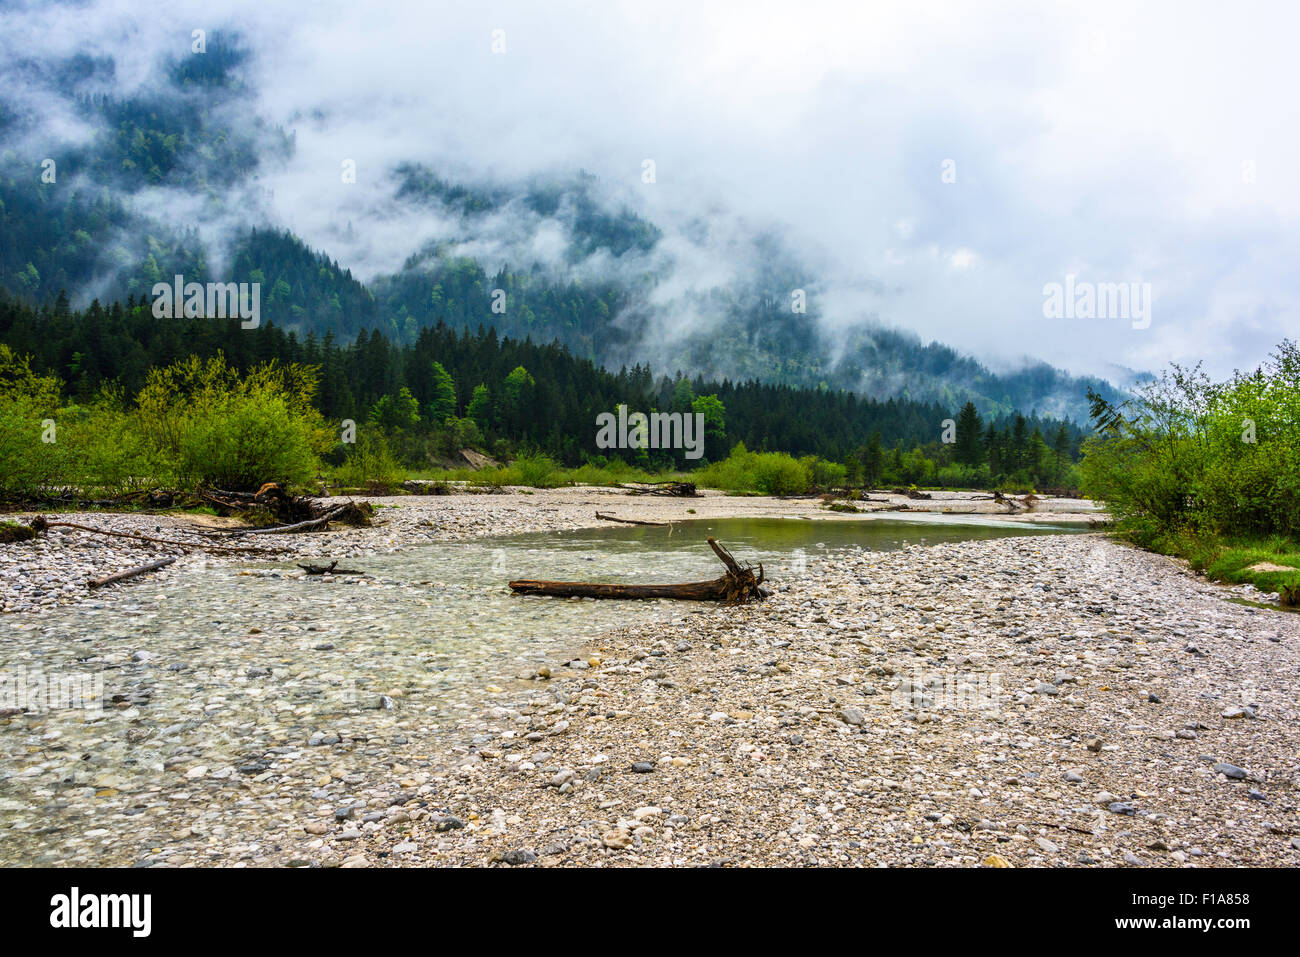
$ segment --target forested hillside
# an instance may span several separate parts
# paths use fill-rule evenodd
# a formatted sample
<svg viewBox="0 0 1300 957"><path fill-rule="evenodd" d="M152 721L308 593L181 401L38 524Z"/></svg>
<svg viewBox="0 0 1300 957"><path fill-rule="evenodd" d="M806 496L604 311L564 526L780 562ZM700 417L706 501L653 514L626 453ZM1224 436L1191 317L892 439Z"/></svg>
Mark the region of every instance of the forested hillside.
<svg viewBox="0 0 1300 957"><path fill-rule="evenodd" d="M31 305L53 305L62 293L75 305L148 295L154 284L180 274L190 281L228 280L261 283L263 316L284 329L350 343L362 330L379 330L391 343L414 344L424 330L443 323L456 330L493 327L501 336L559 342L574 353L611 369L643 363L706 380L755 380L798 387L843 389L878 399L896 397L949 406L971 400L984 415L1039 412L1083 420L1088 388L1115 400L1121 395L1101 380L1076 378L1039 363L999 376L975 360L864 316L829 336L817 294L817 276L775 237L760 230L731 241L729 256L749 266L728 283L666 294L690 249L664 248L663 231L588 172L537 175L525 181L457 180L414 158L384 173L391 187L383 215L426 216L443 224L449 238L410 249L404 261L363 281L327 250L311 249L286 225L272 225L258 202L258 177L295 154L296 135L257 116L247 79L250 54L237 36L213 34L202 56L177 54L157 64L149 92L119 93L114 59L79 55L61 61L16 63L8 74L25 97L0 93L0 125L7 147L0 155L0 288ZM30 106L37 97L53 98L88 135L66 141L49 134L45 113ZM200 225L233 219L244 225L200 236ZM790 309L795 288L809 291L806 312ZM711 228L702 219L689 241L708 241Z"/></svg>
<svg viewBox="0 0 1300 957"><path fill-rule="evenodd" d="M1084 434L1074 424L1016 415L985 422L974 409L901 399L875 400L836 390L661 375L640 364L612 373L558 345L498 336L494 329L456 330L443 323L421 330L414 343L394 343L378 331L363 331L349 343L311 333L302 338L269 322L251 331L230 320L155 318L148 303L128 302L73 311L64 300L40 311L8 298L0 299L0 339L37 374L58 378L66 402L89 408L109 395L132 397L147 386L152 370L222 356L231 369L247 371L266 363L309 368L313 383L311 405L327 419L372 425L409 467L426 467L466 445L505 455L540 450L569 465L613 457L655 468L691 467L681 451L596 448L596 416L624 404L634 411L709 411L711 428L706 461L719 459L735 444L847 464L860 480L987 485L1002 481L1043 486L1064 482ZM954 420L958 429L945 440L945 420Z"/></svg>

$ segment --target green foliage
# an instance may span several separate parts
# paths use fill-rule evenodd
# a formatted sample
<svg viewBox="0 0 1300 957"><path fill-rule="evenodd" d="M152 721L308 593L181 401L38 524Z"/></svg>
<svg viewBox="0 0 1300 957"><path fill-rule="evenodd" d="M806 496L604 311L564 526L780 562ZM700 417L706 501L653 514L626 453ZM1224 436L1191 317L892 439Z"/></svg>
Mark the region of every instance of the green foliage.
<svg viewBox="0 0 1300 957"><path fill-rule="evenodd" d="M973 402L968 401L963 407L956 422L956 441L954 450L954 456L957 462L968 467L978 466L984 460L984 450L982 446L983 422Z"/></svg>
<svg viewBox="0 0 1300 957"><path fill-rule="evenodd" d="M371 423L387 431L398 432L413 429L420 421L418 402L407 387L403 386L396 395L383 395L370 410L369 419Z"/></svg>
<svg viewBox="0 0 1300 957"><path fill-rule="evenodd" d="M705 463L685 458L682 450L596 449L594 416L621 404L651 413L686 401L684 411L705 414L705 462L724 461L730 444L844 464L844 482L891 485L961 482L988 487L999 482L1040 488L1069 483L1078 429L1070 424L1032 417L990 421L980 437L982 470L938 473L954 464L954 445L940 445L938 424L951 414L940 408L906 400L874 401L831 390L802 390L753 382L707 382L655 376L642 364L612 374L555 346L498 338L492 330L460 335L443 325L421 331L414 344L397 348L379 333L362 332L351 345L338 345L329 337L300 341L269 322L252 331L226 320L158 320L146 304L92 305L81 313L58 305L37 311L0 297L0 338L34 357L30 369L63 377L73 404L84 411L95 408L106 385L118 384L127 397L143 391L153 368L190 354L201 362L220 355L239 374L273 360L283 367L314 367L315 385L309 403L330 420L352 419L384 430L391 455L410 468L427 468L455 457L460 448L476 448L506 461L523 449L535 450L570 468L605 452L608 460L649 472L686 470ZM122 443L105 440L84 467L90 480L112 483L178 475L175 463L149 454L150 471L134 463L130 431L106 432L122 436ZM436 418L450 403L449 384L476 382L462 418ZM145 449L175 450L176 439L144 441ZM837 474L809 477L809 485L842 484ZM332 466L343 462L347 449L328 453ZM327 451L334 435L312 447ZM122 462L112 460L120 443Z"/></svg>
<svg viewBox="0 0 1300 957"><path fill-rule="evenodd" d="M52 437L48 424L57 413L59 384L56 378L34 374L26 357L16 355L8 346L0 344L0 464L0 499L35 498L44 489L59 482L67 472L68 445L58 442L57 423Z"/></svg>
<svg viewBox="0 0 1300 957"><path fill-rule="evenodd" d="M536 386L535 380L522 365L513 369L503 382L499 397L499 418L502 428L510 432L521 432L525 423L529 419Z"/></svg>
<svg viewBox="0 0 1300 957"><path fill-rule="evenodd" d="M847 469L844 464L821 459L815 456L804 456L798 462L804 469L808 477L808 483L813 488L824 490L845 485L847 480Z"/></svg>
<svg viewBox="0 0 1300 957"><path fill-rule="evenodd" d="M336 484L348 488L389 491L401 485L407 479L407 472L393 456L383 435L373 430L365 429L358 432L355 443L349 444L344 461L333 470L332 477Z"/></svg>
<svg viewBox="0 0 1300 957"><path fill-rule="evenodd" d="M104 495L117 495L152 486L155 482L155 460L136 419L119 390L106 388L103 394L87 405L66 407L60 411L58 422L60 441L67 443L70 453L66 479L81 489L95 490Z"/></svg>
<svg viewBox="0 0 1300 957"><path fill-rule="evenodd" d="M432 396L427 407L430 420L434 423L440 425L456 414L457 406L455 385L453 379L440 362L434 361L432 365Z"/></svg>
<svg viewBox="0 0 1300 957"><path fill-rule="evenodd" d="M547 455L530 453L521 455L508 465L493 469L485 469L471 473L471 481L475 484L497 487L514 486L537 488L551 488L566 484L566 479L559 465Z"/></svg>
<svg viewBox="0 0 1300 957"><path fill-rule="evenodd" d="M443 432L445 437L444 454L450 455L462 449L476 449L482 447L485 440L482 431L477 423L472 418L457 418L453 416L446 419Z"/></svg>
<svg viewBox="0 0 1300 957"><path fill-rule="evenodd" d="M933 477L933 484L942 488L963 489L991 487L992 482L988 465L984 464L976 467L962 464L954 464L938 468Z"/></svg>
<svg viewBox="0 0 1300 957"><path fill-rule="evenodd" d="M137 424L152 462L154 478L185 489L206 485L233 490L254 489L268 481L295 485L310 480L318 470L317 456L329 440L322 420L310 403L315 387L314 373L306 368L269 363L254 368L242 377L219 355L202 363L196 356L153 371L137 400Z"/></svg>
<svg viewBox="0 0 1300 957"><path fill-rule="evenodd" d="M691 399L690 409L693 414L702 414L704 418L704 457L710 460L720 455L725 448L726 430L726 412L724 404L716 395L702 395Z"/></svg>
<svg viewBox="0 0 1300 957"><path fill-rule="evenodd" d="M1104 499L1114 514L1136 527L1153 524L1157 529L1170 530L1186 527L1222 535L1277 535L1300 538L1300 354L1294 342L1284 341L1268 362L1250 374L1239 373L1227 382L1214 384L1198 369L1186 370L1175 365L1122 408L1095 401L1099 432L1085 444L1081 470L1085 488L1095 497Z"/></svg>
<svg viewBox="0 0 1300 957"><path fill-rule="evenodd" d="M467 407L467 417L475 423L485 433L491 426L491 392L485 384L479 384L474 390L470 401Z"/></svg>
<svg viewBox="0 0 1300 957"><path fill-rule="evenodd" d="M1120 532L1143 547L1186 558L1193 567L1218 580L1236 583L1249 582L1266 591L1278 591L1285 603L1295 600L1300 583L1300 446L1300 352L1293 341L1284 341L1260 369L1214 384L1199 370L1174 366L1121 407L1094 396L1093 410L1099 433L1085 442L1081 473L1086 491L1105 502L1120 521ZM1267 570L1269 565L1295 570Z"/></svg>
<svg viewBox="0 0 1300 957"><path fill-rule="evenodd" d="M548 456L541 454L520 455L511 466L512 484L533 487L552 487L561 483L557 476L558 464Z"/></svg>
<svg viewBox="0 0 1300 957"><path fill-rule="evenodd" d="M0 525L0 544L8 544L16 542L28 541L35 537L35 533L31 527L18 523L3 521Z"/></svg>
<svg viewBox="0 0 1300 957"><path fill-rule="evenodd" d="M645 471L618 459L611 460L595 459L575 468L561 468L552 462L537 462L534 457L525 456L534 461L521 468L519 460L504 468L477 470L465 468L421 473L419 477L434 480L467 482L471 484L496 487L529 485L525 478L541 482L533 487L557 487L571 485L613 486L626 483L680 480L684 477L679 473Z"/></svg>
<svg viewBox="0 0 1300 957"><path fill-rule="evenodd" d="M812 483L808 460L800 461L785 453L765 453L751 452L741 443L736 443L727 459L707 466L694 473L698 484L737 493L754 493L766 495L792 495L808 493Z"/></svg>

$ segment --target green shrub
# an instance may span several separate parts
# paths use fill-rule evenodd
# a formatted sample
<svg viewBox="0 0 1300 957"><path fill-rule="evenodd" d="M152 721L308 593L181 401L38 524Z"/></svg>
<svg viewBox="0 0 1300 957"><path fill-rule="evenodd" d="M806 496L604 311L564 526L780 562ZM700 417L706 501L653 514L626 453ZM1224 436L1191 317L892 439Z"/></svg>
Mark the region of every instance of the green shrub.
<svg viewBox="0 0 1300 957"><path fill-rule="evenodd" d="M70 451L68 478L87 494L107 496L120 495L155 485L155 464L138 422L119 391L109 388L88 406L69 406L59 411L58 423L60 439L66 440Z"/></svg>
<svg viewBox="0 0 1300 957"><path fill-rule="evenodd" d="M355 443L347 445L344 460L333 472L334 481L343 487L387 491L397 488L406 480L407 473L393 456L383 436L374 430L364 429L359 432Z"/></svg>
<svg viewBox="0 0 1300 957"><path fill-rule="evenodd" d="M827 489L845 485L847 481L847 467L842 463L830 461L814 456L806 456L798 460L807 472L810 486L821 489Z"/></svg>
<svg viewBox="0 0 1300 957"><path fill-rule="evenodd" d="M176 462L181 484L197 486L205 485L232 490L255 489L267 481L289 485L301 484L310 480L317 474L317 461L312 451L309 434L282 397L274 395L259 396L238 395L225 397L185 417L180 431Z"/></svg>
<svg viewBox="0 0 1300 957"><path fill-rule="evenodd" d="M559 474L559 464L545 454L525 454L517 457L507 470L509 478L506 484L538 488L555 487L564 483L563 476Z"/></svg>
<svg viewBox="0 0 1300 957"><path fill-rule="evenodd" d="M697 470L693 476L698 485L738 493L757 493L767 495L794 495L808 492L812 483L808 461L797 460L785 453L758 453L748 451L742 443L738 443L726 459ZM838 474L842 482L842 473L829 472L823 474Z"/></svg>
<svg viewBox="0 0 1300 957"><path fill-rule="evenodd" d="M1099 432L1085 443L1081 474L1084 490L1091 496L1105 501L1113 513L1145 539L1186 527L1229 537L1242 535L1300 537L1300 349L1285 340L1266 363L1249 375L1238 373L1229 382L1214 384L1197 368L1189 371L1176 366L1139 391L1134 400L1117 409L1093 397Z"/></svg>
<svg viewBox="0 0 1300 957"><path fill-rule="evenodd" d="M331 435L310 402L315 389L315 371L294 365L265 364L240 375L220 354L204 362L193 356L164 368L152 370L138 400L137 420L152 463L154 478L187 488L209 485L231 490L252 490L267 482L298 484L308 481L319 472L318 454L326 450Z"/></svg>
<svg viewBox="0 0 1300 957"><path fill-rule="evenodd" d="M51 488L65 482L67 478L70 449L65 436L60 435L56 418L59 398L59 383L56 378L34 374L27 359L16 355L6 345L0 344L0 498L19 499L38 497Z"/></svg>

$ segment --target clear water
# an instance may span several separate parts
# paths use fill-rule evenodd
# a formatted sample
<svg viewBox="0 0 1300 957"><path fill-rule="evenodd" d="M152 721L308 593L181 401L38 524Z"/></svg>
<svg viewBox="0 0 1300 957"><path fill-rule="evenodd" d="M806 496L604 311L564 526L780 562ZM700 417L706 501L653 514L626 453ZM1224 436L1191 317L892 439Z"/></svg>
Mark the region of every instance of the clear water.
<svg viewBox="0 0 1300 957"><path fill-rule="evenodd" d="M943 522L911 519L848 522L766 519L700 520L660 527L622 526L421 546L399 554L364 557L340 563L365 572L365 576L300 577L292 562L227 565L181 571L162 582L137 581L112 602L51 611L34 620L12 619L0 632L0 668L19 663L56 670L77 659L120 661L141 650L152 656L147 663L116 668L106 677L106 693L129 693L138 671L153 691L153 706L194 696L194 675L212 674L224 700L218 711L236 706L245 693L255 695L264 683L239 679L246 668L268 668L307 702L345 692L354 696L400 689L434 713L458 714L481 703L485 683L508 684L517 673L544 663L559 664L581 653L591 639L613 628L689 614L695 605L667 600L629 602L514 596L507 581L530 578L623 582L682 582L715 578L723 568L705 542L712 534L742 561L763 562L768 582L778 587L825 553L849 546L884 551L921 544L1074 531L984 520Z"/></svg>
<svg viewBox="0 0 1300 957"><path fill-rule="evenodd" d="M97 717L71 708L14 716L0 722L0 864L61 860L58 841L76 834L102 844L87 860L132 861L143 844L163 839L131 811L158 801L160 789L191 787L236 795L240 772L221 779L185 777L193 769L237 768L276 749L276 787L303 802L332 760L329 747L308 746L311 735L336 732L379 753L428 754L494 702L507 703L539 685L515 676L544 663L554 668L580 654L596 635L618 627L689 615L698 605L668 601L622 602L514 596L505 583L516 578L659 582L716 578L722 568L704 540L712 534L743 561L762 562L776 587L824 553L849 546L883 551L915 544L1065 532L987 521L888 520L827 522L773 519L700 521L661 527L625 526L422 546L400 554L348 560L365 577L301 578L292 564L253 563L181 570L164 580L134 582L113 600L0 622L0 670L102 676L106 706ZM103 836L92 836L105 819L113 824ZM387 695L392 707L375 707Z"/></svg>

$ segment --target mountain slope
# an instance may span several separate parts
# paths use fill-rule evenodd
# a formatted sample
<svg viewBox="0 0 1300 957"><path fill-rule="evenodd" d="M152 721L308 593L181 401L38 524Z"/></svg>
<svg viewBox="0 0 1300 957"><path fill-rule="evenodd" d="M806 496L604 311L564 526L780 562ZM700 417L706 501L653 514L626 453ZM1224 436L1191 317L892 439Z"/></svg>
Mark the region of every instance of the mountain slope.
<svg viewBox="0 0 1300 957"><path fill-rule="evenodd" d="M0 288L31 303L51 302L65 289L77 303L148 295L154 283L182 274L187 280L260 282L263 316L285 329L350 340L368 328L405 343L440 321L455 329L493 328L514 338L554 342L610 368L648 363L659 371L722 380L842 389L877 398L900 396L954 410L970 398L985 415L1019 410L1084 420L1088 388L1116 398L1118 390L1096 378L1079 378L1037 362L1001 375L941 344L863 318L831 330L818 307L816 275L776 237L745 225L725 230L706 216L670 233L635 210L631 201L587 173L536 176L522 182L456 179L414 159L389 170L391 187L353 230L387 218L427 228L436 238L413 243L404 261L362 283L337 254L312 249L287 225L274 225L254 201L258 176L294 155L295 137L255 114L245 75L249 56L236 38L215 36L206 54L157 64L147 93L117 93L113 60L80 56L52 64L18 63L5 70L9 93L0 95L0 133L16 146L0 156ZM41 113L28 104L55 97L85 131L49 153L59 173L55 182L42 182L42 155L48 143ZM808 290L806 312L791 310L791 290ZM198 230L234 218L238 228ZM184 216L162 214L182 202Z"/></svg>

